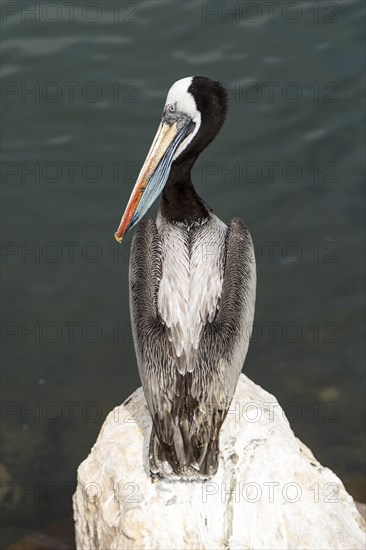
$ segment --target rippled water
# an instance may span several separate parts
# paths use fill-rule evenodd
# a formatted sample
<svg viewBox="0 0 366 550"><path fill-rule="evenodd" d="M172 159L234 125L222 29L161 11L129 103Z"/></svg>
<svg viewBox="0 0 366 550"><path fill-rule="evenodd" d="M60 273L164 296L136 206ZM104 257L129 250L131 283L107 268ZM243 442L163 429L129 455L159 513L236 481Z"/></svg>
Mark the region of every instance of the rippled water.
<svg viewBox="0 0 366 550"><path fill-rule="evenodd" d="M364 499L363 270L363 75L362 57L364 2L296 2L289 8L268 12L263 2L149 2L100 2L70 14L65 6L56 11L53 3L41 2L35 15L22 11L21 2L3 2L2 65L3 149L3 273L7 288L3 296L3 341L5 345L2 473L5 483L5 544L29 531L71 514L71 498L78 464L86 456L107 413L139 385L129 326L128 273L129 236L121 248L114 244L113 235L136 177L157 127L168 87L178 78L196 74L222 80L229 90L230 107L226 124L214 143L204 152L193 170L197 189L224 222L238 215L247 221L256 245L258 282L255 331L244 372L277 397L286 410L296 433L311 447L318 459L336 471L357 498Z"/></svg>

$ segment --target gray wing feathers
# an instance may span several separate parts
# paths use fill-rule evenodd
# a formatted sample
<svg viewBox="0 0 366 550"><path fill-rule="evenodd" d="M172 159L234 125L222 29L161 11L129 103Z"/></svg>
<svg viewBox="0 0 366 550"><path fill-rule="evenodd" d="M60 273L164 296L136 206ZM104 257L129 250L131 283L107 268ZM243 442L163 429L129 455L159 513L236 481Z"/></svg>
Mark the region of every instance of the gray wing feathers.
<svg viewBox="0 0 366 550"><path fill-rule="evenodd" d="M130 307L132 326L138 365L141 379L150 410L159 407L159 402L156 403L156 395L159 390L159 386L163 381L163 370L160 363L166 356L167 342L165 328L158 318L157 307L157 293L161 276L160 240L155 223L152 219L144 218L140 223L134 236L131 248L130 263Z"/></svg>
<svg viewBox="0 0 366 550"><path fill-rule="evenodd" d="M217 373L214 385L214 394L217 398L217 405L221 404L224 395L227 399L226 404L231 401L245 358L249 343L254 315L256 280L256 274L254 250L250 233L241 219L234 218L229 226L226 238L226 249L225 268L222 292L218 312L212 323L206 324L200 343L200 362L205 364L208 371Z"/></svg>
<svg viewBox="0 0 366 550"><path fill-rule="evenodd" d="M161 245L155 222L151 219L145 217L140 223L135 233L131 247L130 264L130 308L132 325L137 361L144 392L153 422L163 440L168 444L172 444L174 437L174 425L171 408L171 404L175 396L174 371L174 365L172 360L169 356L169 343L164 325L159 319L157 309L157 293L161 275Z"/></svg>

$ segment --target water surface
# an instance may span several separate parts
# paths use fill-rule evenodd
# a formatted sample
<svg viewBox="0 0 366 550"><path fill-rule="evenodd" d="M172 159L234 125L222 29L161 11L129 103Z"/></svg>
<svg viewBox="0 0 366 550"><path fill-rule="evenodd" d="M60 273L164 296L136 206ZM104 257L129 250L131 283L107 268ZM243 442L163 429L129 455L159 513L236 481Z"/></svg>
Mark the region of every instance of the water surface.
<svg viewBox="0 0 366 550"><path fill-rule="evenodd" d="M4 545L24 534L71 515L71 500L78 465L87 455L108 412L127 397L139 384L129 323L128 292L128 257L131 234L119 248L112 237L160 119L167 90L176 79L190 75L202 75L221 80L228 87L230 104L226 124L213 144L202 154L193 171L197 190L225 222L238 215L247 221L256 246L258 285L254 336L243 371L277 398L286 410L294 430L322 461L339 475L356 498L364 499L363 277L364 268L363 235L364 164L363 157L364 68L362 62L364 3L356 1L315 3L300 1L295 11L275 11L272 18L262 2L254 2L258 11L246 11L246 2L149 1L143 2L98 2L99 11L75 9L73 18L61 7L61 18L46 1L39 7L49 9L38 17L21 13L21 3L14 3L18 12L3 18L2 48L3 112L3 270L6 289L3 295L4 392L2 465L6 488Z"/></svg>

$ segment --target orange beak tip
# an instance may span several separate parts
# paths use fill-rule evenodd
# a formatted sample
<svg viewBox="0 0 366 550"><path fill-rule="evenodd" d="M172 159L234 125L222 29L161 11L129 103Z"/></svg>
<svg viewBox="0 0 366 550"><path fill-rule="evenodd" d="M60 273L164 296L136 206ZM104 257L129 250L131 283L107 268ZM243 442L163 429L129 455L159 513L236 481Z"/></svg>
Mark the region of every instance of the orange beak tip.
<svg viewBox="0 0 366 550"><path fill-rule="evenodd" d="M123 236L119 237L117 233L117 231L114 235L116 241L120 244L121 244L123 240Z"/></svg>

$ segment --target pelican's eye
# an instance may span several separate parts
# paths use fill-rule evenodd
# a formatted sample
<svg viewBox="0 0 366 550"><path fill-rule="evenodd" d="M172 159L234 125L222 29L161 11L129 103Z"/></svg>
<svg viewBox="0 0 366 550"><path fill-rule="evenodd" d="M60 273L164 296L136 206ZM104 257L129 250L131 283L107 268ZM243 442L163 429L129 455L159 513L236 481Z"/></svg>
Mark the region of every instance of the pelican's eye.
<svg viewBox="0 0 366 550"><path fill-rule="evenodd" d="M176 109L175 105L174 104L170 104L168 105L167 106L167 111L170 115L171 114L175 113Z"/></svg>

